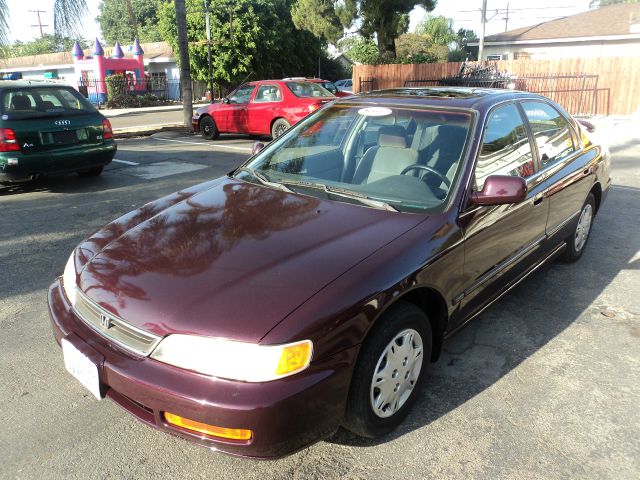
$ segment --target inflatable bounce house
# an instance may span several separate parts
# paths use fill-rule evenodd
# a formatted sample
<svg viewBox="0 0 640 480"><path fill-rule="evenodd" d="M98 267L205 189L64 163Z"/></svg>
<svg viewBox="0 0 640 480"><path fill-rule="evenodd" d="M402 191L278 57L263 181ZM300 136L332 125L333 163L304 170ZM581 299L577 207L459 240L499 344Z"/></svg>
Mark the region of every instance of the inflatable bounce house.
<svg viewBox="0 0 640 480"><path fill-rule="evenodd" d="M84 53L80 45L76 42L71 53L74 58L74 65L80 91L94 104L102 104L106 102L107 98L106 78L112 75L120 74L125 77L125 84L123 88L130 92L144 94L146 89L144 66L144 53L137 38L133 43L132 50L133 58L125 58L122 48L117 41L114 47L112 57L106 57L102 46L96 37L92 52L93 57L84 57Z"/></svg>

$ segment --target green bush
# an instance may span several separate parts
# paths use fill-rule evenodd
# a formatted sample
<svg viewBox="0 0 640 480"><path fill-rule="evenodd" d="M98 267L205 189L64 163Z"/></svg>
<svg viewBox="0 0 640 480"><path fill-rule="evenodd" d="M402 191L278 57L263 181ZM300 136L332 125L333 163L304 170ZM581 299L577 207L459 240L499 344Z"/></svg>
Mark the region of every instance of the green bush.
<svg viewBox="0 0 640 480"><path fill-rule="evenodd" d="M172 104L170 100L163 99L151 94L140 95L133 93L125 93L117 95L113 97L109 96L106 105L107 109L128 108L136 108L158 106Z"/></svg>

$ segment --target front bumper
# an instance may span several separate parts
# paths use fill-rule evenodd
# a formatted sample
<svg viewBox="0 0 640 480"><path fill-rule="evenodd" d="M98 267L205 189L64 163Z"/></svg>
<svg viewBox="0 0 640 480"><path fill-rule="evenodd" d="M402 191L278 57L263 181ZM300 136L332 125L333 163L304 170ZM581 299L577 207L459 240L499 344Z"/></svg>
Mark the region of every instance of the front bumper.
<svg viewBox="0 0 640 480"><path fill-rule="evenodd" d="M235 455L269 458L289 454L329 435L337 429L343 417L352 369L357 353L357 347L350 348L331 357L311 364L304 372L272 382L260 383L247 383L214 378L173 367L146 357L135 357L123 351L92 330L76 317L66 299L59 278L49 289L48 303L54 335L59 345L63 336L92 359L98 361L103 393L146 424L211 448ZM227 428L250 429L254 436L248 441L225 440L191 432L168 424L164 419L165 411L196 421Z"/></svg>
<svg viewBox="0 0 640 480"><path fill-rule="evenodd" d="M20 152L7 152L0 154L0 182L26 181L36 175L55 173L73 172L106 165L113 159L117 151L116 141L108 141L101 145L82 147L75 147L68 149L53 150L27 154Z"/></svg>

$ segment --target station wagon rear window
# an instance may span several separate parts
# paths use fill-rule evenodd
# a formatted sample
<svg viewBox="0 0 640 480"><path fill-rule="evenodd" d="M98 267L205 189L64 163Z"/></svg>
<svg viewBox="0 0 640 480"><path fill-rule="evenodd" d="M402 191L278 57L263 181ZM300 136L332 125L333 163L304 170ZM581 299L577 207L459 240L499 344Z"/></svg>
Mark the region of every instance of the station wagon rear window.
<svg viewBox="0 0 640 480"><path fill-rule="evenodd" d="M288 88L295 96L303 98L308 97L333 97L333 94L318 84L307 82L286 82L286 85Z"/></svg>
<svg viewBox="0 0 640 480"><path fill-rule="evenodd" d="M2 108L2 114L6 115L8 119L23 119L47 117L51 116L93 113L96 111L93 105L72 88L46 86L48 87L8 89L1 92L0 104Z"/></svg>

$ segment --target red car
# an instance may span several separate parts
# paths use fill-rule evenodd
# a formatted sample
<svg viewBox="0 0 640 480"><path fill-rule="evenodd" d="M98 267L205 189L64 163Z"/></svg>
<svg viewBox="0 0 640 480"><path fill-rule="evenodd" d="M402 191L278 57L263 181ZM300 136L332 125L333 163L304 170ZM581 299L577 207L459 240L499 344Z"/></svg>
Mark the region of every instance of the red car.
<svg viewBox="0 0 640 480"><path fill-rule="evenodd" d="M192 121L193 132L200 132L205 139L216 139L220 133L238 133L256 135L270 135L275 138L281 135L291 126L326 103L336 98L330 92L318 84L297 80L261 80L241 85L220 102L196 109Z"/></svg>
<svg viewBox="0 0 640 480"><path fill-rule="evenodd" d="M330 435L341 425L364 438L387 434L407 416L447 338L542 265L556 257L573 263L585 252L592 223L610 187L611 157L606 147L592 143L582 126L552 101L532 93L485 89L427 88L377 91L338 100L298 123L230 174L199 184L147 204L95 232L72 252L63 274L49 289L49 306L55 338L62 347L66 369L99 399L107 396L148 425L230 454L258 457L283 456ZM452 390L466 388L451 381Z"/></svg>
<svg viewBox="0 0 640 480"><path fill-rule="evenodd" d="M288 81L292 80L301 81L305 81L321 85L324 88L330 92L337 97L344 97L351 96L353 93L345 92L340 90L337 85L330 81L318 78L297 77L296 77L282 79Z"/></svg>

